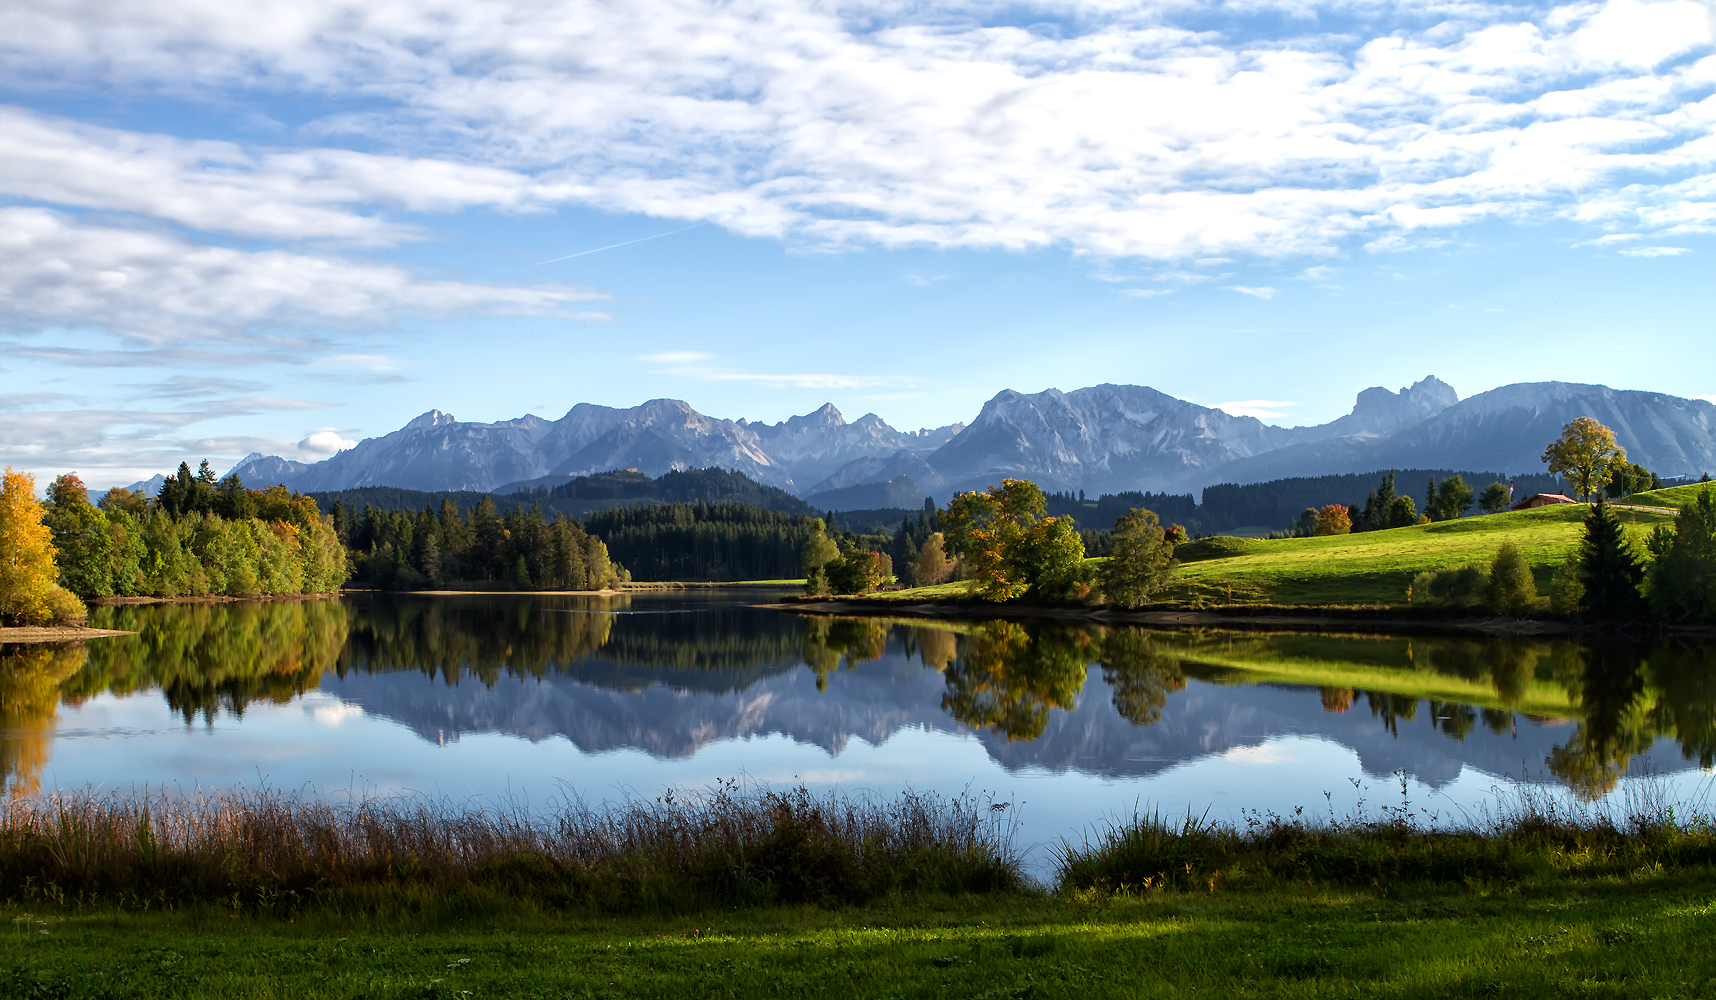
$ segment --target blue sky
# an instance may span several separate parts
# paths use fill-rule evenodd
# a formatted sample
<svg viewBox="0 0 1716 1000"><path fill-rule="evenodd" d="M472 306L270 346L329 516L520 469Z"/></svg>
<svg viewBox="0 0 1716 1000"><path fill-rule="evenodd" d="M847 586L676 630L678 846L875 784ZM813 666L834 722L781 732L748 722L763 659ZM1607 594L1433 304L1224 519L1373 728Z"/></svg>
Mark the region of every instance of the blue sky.
<svg viewBox="0 0 1716 1000"><path fill-rule="evenodd" d="M880 3L544 3L519 0L114 4L68 0L0 10L0 462L45 476L75 468L94 486L119 485L206 455L223 469L250 450L311 461L435 407L472 421L561 414L581 400L621 406L669 395L714 415L776 421L832 401L851 418L872 410L903 429L968 420L994 392L1127 381L1285 424L1321 422L1345 412L1359 389L1437 375L1467 395L1510 382L1562 379L1696 396L1716 393L1716 54L1713 7L1691 0L1526 4L1442 2Z"/></svg>

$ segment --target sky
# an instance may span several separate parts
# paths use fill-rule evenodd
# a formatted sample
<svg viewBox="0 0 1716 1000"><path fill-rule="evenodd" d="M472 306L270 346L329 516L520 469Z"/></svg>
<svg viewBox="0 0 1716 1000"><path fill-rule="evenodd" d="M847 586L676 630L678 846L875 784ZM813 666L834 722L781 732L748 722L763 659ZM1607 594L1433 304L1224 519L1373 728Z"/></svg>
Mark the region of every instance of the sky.
<svg viewBox="0 0 1716 1000"><path fill-rule="evenodd" d="M1566 380L1716 399L1716 7L1693 0L1556 3L1055 0L1041 3L462 0L40 1L0 6L0 463L45 477L72 470L100 489L208 458L220 472L251 451L317 461L434 408L477 422L676 397L713 416L774 422L832 401L851 419L872 410L903 430L970 420L995 393L1128 382L1290 426L1334 419L1370 384L1399 388L1432 373L1466 396L1515 381Z"/></svg>

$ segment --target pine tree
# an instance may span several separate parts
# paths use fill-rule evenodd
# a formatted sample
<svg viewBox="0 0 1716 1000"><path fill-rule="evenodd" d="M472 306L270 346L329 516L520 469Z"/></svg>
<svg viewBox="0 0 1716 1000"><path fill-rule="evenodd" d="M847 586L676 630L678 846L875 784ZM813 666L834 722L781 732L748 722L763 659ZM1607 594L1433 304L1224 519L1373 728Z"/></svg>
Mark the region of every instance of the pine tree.
<svg viewBox="0 0 1716 1000"><path fill-rule="evenodd" d="M1583 585L1583 595L1579 603L1580 611L1598 620L1623 621L1641 617L1644 609L1640 589L1644 574L1640 559L1626 538L1621 523L1611 507L1600 499L1585 520L1586 533L1581 550L1580 578Z"/></svg>

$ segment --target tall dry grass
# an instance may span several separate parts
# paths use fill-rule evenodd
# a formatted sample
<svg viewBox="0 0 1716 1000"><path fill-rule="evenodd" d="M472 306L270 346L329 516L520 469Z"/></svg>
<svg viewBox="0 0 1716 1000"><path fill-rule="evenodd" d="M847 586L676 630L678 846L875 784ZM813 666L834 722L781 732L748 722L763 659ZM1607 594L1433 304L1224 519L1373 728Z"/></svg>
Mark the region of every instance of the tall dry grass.
<svg viewBox="0 0 1716 1000"><path fill-rule="evenodd" d="M1153 812L1103 824L1078 843L1065 841L1051 849L1056 885L1073 895L1136 892L1169 889L1215 893L1220 890L1325 885L1372 887L1386 892L1394 888L1448 886L1557 877L1632 877L1716 866L1716 819L1700 807L1675 807L1661 783L1647 780L1629 785L1618 801L1584 802L1544 783L1520 783L1500 795L1496 807L1446 825L1406 802L1402 780L1402 803L1375 814L1320 818L1251 813L1242 824L1212 821L1191 812L1177 819Z"/></svg>
<svg viewBox="0 0 1716 1000"><path fill-rule="evenodd" d="M0 896L16 902L159 908L218 903L238 910L324 908L361 911L456 897L525 899L548 908L601 913L664 912L773 903L853 904L899 892L999 892L1025 886L1006 804L910 791L890 800L813 793L802 786L782 792L732 781L709 790L593 808L575 800L545 812L516 805L485 808L423 798L377 798L343 801L270 791L239 790L195 795L60 793L0 803Z"/></svg>

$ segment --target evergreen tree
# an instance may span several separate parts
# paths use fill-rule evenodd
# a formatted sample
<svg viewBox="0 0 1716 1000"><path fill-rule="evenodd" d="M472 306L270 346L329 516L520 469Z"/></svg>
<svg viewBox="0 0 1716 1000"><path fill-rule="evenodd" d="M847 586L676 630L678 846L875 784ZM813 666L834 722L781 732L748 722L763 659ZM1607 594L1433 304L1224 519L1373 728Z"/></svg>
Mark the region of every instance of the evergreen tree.
<svg viewBox="0 0 1716 1000"><path fill-rule="evenodd" d="M1505 511L1511 506L1511 491L1506 483L1495 481L1484 488L1478 500L1479 507L1487 513L1493 514Z"/></svg>
<svg viewBox="0 0 1716 1000"><path fill-rule="evenodd" d="M1581 612L1599 620L1621 621L1639 618L1644 609L1640 591L1644 573L1638 556L1625 536L1623 526L1612 508L1600 498L1585 519L1586 534L1580 551L1580 581L1584 589L1579 606Z"/></svg>
<svg viewBox="0 0 1716 1000"><path fill-rule="evenodd" d="M1660 525L1648 541L1655 557L1647 574L1647 589L1651 609L1660 617L1674 621L1716 621L1716 490L1708 487L1699 491L1692 502L1682 507L1672 529Z"/></svg>

